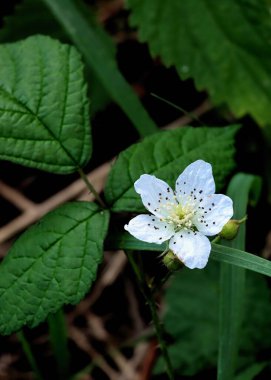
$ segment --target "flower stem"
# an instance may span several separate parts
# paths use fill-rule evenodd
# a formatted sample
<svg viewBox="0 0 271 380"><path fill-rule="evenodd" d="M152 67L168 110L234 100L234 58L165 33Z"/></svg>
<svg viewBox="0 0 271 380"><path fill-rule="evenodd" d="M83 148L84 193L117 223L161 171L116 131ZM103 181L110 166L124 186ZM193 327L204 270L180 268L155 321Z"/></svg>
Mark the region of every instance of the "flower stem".
<svg viewBox="0 0 271 380"><path fill-rule="evenodd" d="M91 183L88 179L88 178L81 168L78 168L78 172L80 176L85 183L90 192L94 195L97 201L100 205L102 208L106 208L106 206L104 202L101 198L98 193L95 189Z"/></svg>
<svg viewBox="0 0 271 380"><path fill-rule="evenodd" d="M37 365L36 361L33 354L30 346L22 330L18 332L17 333L17 337L22 347L24 353L35 375L35 379L38 380L42 380L42 377Z"/></svg>
<svg viewBox="0 0 271 380"><path fill-rule="evenodd" d="M247 218L247 216L246 214L243 218L238 220L238 224L242 224L242 223L246 222Z"/></svg>
<svg viewBox="0 0 271 380"><path fill-rule="evenodd" d="M221 239L219 235L218 235L210 242L213 243L218 243L220 240Z"/></svg>
<svg viewBox="0 0 271 380"><path fill-rule="evenodd" d="M134 258L132 253L127 251L126 254L129 262L136 276L139 287L149 307L154 325L159 344L163 357L165 362L167 375L170 380L174 380L174 375L172 366L167 349L166 344L163 337L164 335L164 329L162 325L157 312L155 300L152 293L146 283L145 279L138 266Z"/></svg>

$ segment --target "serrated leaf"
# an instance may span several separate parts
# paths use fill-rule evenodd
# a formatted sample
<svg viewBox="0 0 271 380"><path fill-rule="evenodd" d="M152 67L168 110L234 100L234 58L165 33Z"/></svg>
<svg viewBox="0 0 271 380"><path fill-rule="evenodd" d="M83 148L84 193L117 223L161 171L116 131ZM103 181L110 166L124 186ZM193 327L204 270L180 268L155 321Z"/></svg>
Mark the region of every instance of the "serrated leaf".
<svg viewBox="0 0 271 380"><path fill-rule="evenodd" d="M148 0L128 0L128 4L132 10L131 23L139 28L139 37L144 42L148 42L152 55L161 57L167 65L175 65L182 79L194 78L199 91L207 89L216 105L226 101L237 117L250 113L261 125L270 124L271 114L271 54L270 37L271 30L269 4L267 0L221 0L217 1L209 0L202 1L194 0Z"/></svg>
<svg viewBox="0 0 271 380"><path fill-rule="evenodd" d="M218 191L224 185L226 177L234 167L234 136L238 128L237 126L232 126L223 128L207 127L197 128L187 127L169 131L161 132L146 138L141 142L133 145L121 153L111 171L105 189L105 195L108 203L111 204L114 211L143 211L144 209L140 198L134 189L134 182L144 173L152 174L173 186L178 176L188 164L198 159L202 159L212 164L217 187Z"/></svg>
<svg viewBox="0 0 271 380"><path fill-rule="evenodd" d="M98 264L102 261L103 252L102 248L108 225L109 215L107 211L101 211L97 205L87 202L73 202L64 205L46 215L43 219L24 233L15 243L4 260L0 267L0 334L9 334L20 329L25 324L34 327L45 319L49 313L55 312L64 304L77 304L89 289L96 276Z"/></svg>
<svg viewBox="0 0 271 380"><path fill-rule="evenodd" d="M91 141L89 121L89 106L83 74L83 67L80 56L75 48L44 36L34 36L15 43L0 45L0 158L24 165L56 173L70 173L83 166L88 162L91 152Z"/></svg>
<svg viewBox="0 0 271 380"><path fill-rule="evenodd" d="M58 39L63 42L70 43L70 39L61 26L51 14L47 7L43 3L42 1L32 0L23 0L23 2L17 5L13 14L5 17L3 26L0 30L0 41L4 43L16 41L30 36L36 34L45 34ZM94 73L88 66L86 69L86 78L89 84L89 90L91 101L91 113L92 115L106 106L110 102L110 98L104 87ZM85 14L89 15L88 20L96 32L108 47L108 50L112 52L112 56L115 56L116 50L115 44L107 33L98 25L89 8L84 7Z"/></svg>
<svg viewBox="0 0 271 380"><path fill-rule="evenodd" d="M190 376L205 368L215 367L217 361L218 339L218 304L220 291L219 286L219 267L211 261L204 270L194 271L185 268L176 274L166 291L166 310L164 321L166 331L174 337L175 343L169 347L169 353L174 367L178 373ZM263 276L248 271L245 298L245 314L250 318L245 318L242 326L240 338L240 358L238 366L242 368L254 362L258 353L270 346L270 336L271 320L265 317L271 313L270 294L266 280ZM162 359L160 359L154 373L159 373L164 371Z"/></svg>

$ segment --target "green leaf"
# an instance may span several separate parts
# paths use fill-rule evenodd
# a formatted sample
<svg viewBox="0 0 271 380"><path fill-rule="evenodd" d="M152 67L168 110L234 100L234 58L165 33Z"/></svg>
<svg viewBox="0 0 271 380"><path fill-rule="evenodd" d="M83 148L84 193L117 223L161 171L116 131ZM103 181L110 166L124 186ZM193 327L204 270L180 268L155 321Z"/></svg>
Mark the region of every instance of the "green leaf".
<svg viewBox="0 0 271 380"><path fill-rule="evenodd" d="M52 17L48 8L44 5L42 1L32 0L25 0L16 6L13 14L5 17L4 21L4 25L0 30L0 42L13 42L30 36L34 34L45 34L58 39L62 41L60 42L70 43L70 40L64 29L60 25L55 18ZM93 115L98 111L104 108L109 103L110 99L108 93L94 73L87 67L86 74L86 78L89 84L88 90L91 98L91 114ZM104 42L108 46L108 50L112 52L112 57L115 57L116 48L114 42L110 37L97 23L88 6L84 10L89 22L99 35Z"/></svg>
<svg viewBox="0 0 271 380"><path fill-rule="evenodd" d="M15 243L0 267L0 333L9 334L19 329L26 324L33 328L46 318L49 313L55 312L64 304L77 304L89 289L96 276L98 264L102 261L103 253L103 241L107 231L109 216L108 211L101 211L97 205L87 202L73 202L64 205L46 215L43 219L24 233Z"/></svg>
<svg viewBox="0 0 271 380"><path fill-rule="evenodd" d="M0 45L0 158L24 165L56 173L70 173L83 166L88 162L91 152L91 141L89 121L89 105L86 93L86 87L83 75L83 66L79 54L73 47L63 44L46 36L36 36L14 43Z"/></svg>
<svg viewBox="0 0 271 380"><path fill-rule="evenodd" d="M146 111L135 94L118 69L116 60L112 56L111 49L108 49L108 43L101 37L101 33L97 32L97 28L92 27L87 21L84 15L79 9L75 1L71 0L43 0L53 14L64 28L71 39L82 53L88 65L108 92L111 97L122 109L127 115L133 123L139 134L143 136L156 132L157 128L155 124Z"/></svg>
<svg viewBox="0 0 271 380"><path fill-rule="evenodd" d="M250 253L237 249L229 247L221 246L216 244L212 244L211 259L222 262L227 263L246 269L265 275L271 277L271 262L268 260Z"/></svg>
<svg viewBox="0 0 271 380"><path fill-rule="evenodd" d="M165 330L174 337L175 343L168 348L175 368L183 375L192 375L205 368L215 367L217 359L218 335L218 302L220 294L219 279L219 266L211 261L204 270L190 270L186 268L176 274L166 291L166 313L164 319ZM271 320L265 316L271 314L270 293L265 278L248 271L244 301L245 315L250 315L243 322L240 338L240 348L241 346L239 365L241 367L249 365L256 360L256 354L270 346L270 336ZM159 373L164 371L162 360L159 360L155 373Z"/></svg>
<svg viewBox="0 0 271 380"><path fill-rule="evenodd" d="M134 182L144 173L152 174L159 178L164 180L173 186L178 176L185 168L189 164L198 159L202 159L212 164L215 179L218 190L222 188L226 178L234 167L234 136L238 128L237 126L233 126L223 128L207 127L197 128L187 127L174 130L161 132L144 139L143 142L133 145L121 153L111 171L105 189L105 194L107 202L112 205L112 211L145 211L140 198L134 189Z"/></svg>
<svg viewBox="0 0 271 380"><path fill-rule="evenodd" d="M132 25L139 28L139 38L144 42L148 42L153 56L160 56L168 66L175 65L182 79L193 78L199 90L207 89L215 104L226 102L238 118L246 114L251 114L260 125L270 124L271 114L270 104L271 100L271 53L269 36L271 32L269 2L265 0L206 0L202 1L194 0L147 0L127 0L132 11L131 18Z"/></svg>
<svg viewBox="0 0 271 380"><path fill-rule="evenodd" d="M250 253L237 249L216 244L212 244L212 249L210 257L213 260L237 266L243 268L271 277L271 262L268 260ZM139 240L135 238L129 234L125 232L121 233L115 231L109 235L107 241L107 245L109 249L121 249L143 251L151 251L162 252L168 247L165 243L160 245L153 243L147 243Z"/></svg>
<svg viewBox="0 0 271 380"><path fill-rule="evenodd" d="M239 340L240 331L244 315L244 305L243 303L245 291L246 277L246 269L224 263L221 263L220 270L220 284L221 288L220 301L220 316L218 370L217 380L233 380L236 366L238 362ZM234 207L234 219L242 219L246 214L250 196L255 200L259 199L261 191L261 182L260 178L252 175L242 173L238 173L232 179L228 187L227 194L233 201ZM245 244L246 226L244 222L240 226L238 234L233 241L224 241L223 245L227 247L233 247L241 250L245 250Z"/></svg>

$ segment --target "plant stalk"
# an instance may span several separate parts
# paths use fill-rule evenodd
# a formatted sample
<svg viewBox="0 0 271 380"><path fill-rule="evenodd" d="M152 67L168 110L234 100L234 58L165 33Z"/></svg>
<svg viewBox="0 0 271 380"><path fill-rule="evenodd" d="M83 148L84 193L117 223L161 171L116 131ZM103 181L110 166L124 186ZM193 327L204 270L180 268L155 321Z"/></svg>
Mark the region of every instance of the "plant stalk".
<svg viewBox="0 0 271 380"><path fill-rule="evenodd" d="M166 367L166 371L169 379L174 380L174 375L172 365L169 356L166 344L163 337L164 335L164 329L161 323L157 312L155 300L152 293L146 283L145 279L140 270L131 252L126 251L126 254L129 262L136 276L139 287L149 307L159 344L161 351Z"/></svg>
<svg viewBox="0 0 271 380"><path fill-rule="evenodd" d="M22 330L18 332L17 333L17 337L21 345L25 355L35 375L36 380L43 380L43 379L40 372L30 346L24 335L23 331Z"/></svg>
<svg viewBox="0 0 271 380"><path fill-rule="evenodd" d="M63 380L67 380L69 377L69 356L66 326L65 316L61 308L54 314L50 314L47 319L48 324L49 328L49 336L52 349L57 365L59 379Z"/></svg>
<svg viewBox="0 0 271 380"><path fill-rule="evenodd" d="M106 206L104 202L101 198L98 193L95 189L91 183L88 179L88 178L81 168L78 168L78 172L80 176L85 183L90 192L94 195L95 198L102 208L106 208Z"/></svg>

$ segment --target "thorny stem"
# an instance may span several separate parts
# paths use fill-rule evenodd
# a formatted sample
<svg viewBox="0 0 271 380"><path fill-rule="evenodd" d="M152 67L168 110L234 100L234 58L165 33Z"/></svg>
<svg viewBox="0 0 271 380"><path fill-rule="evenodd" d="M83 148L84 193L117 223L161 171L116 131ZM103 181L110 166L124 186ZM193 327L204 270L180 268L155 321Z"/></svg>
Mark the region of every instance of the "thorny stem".
<svg viewBox="0 0 271 380"><path fill-rule="evenodd" d="M106 208L106 206L104 202L101 198L100 196L91 183L88 179L88 178L81 168L78 168L78 172L80 176L85 183L90 192L94 195L96 199L102 208Z"/></svg>
<svg viewBox="0 0 271 380"><path fill-rule="evenodd" d="M22 330L17 333L17 337L20 342L25 355L35 375L35 379L38 380L42 380L42 377L37 365L36 361L34 357L30 346L24 335L24 334Z"/></svg>
<svg viewBox="0 0 271 380"><path fill-rule="evenodd" d="M166 344L163 337L164 335L164 329L161 323L157 312L155 300L152 293L147 285L146 287L146 282L144 277L139 268L134 258L132 253L127 251L126 254L129 262L136 276L138 283L140 289L150 309L151 314L156 333L160 347L166 366L167 375L170 380L174 380L174 375L172 366L167 349Z"/></svg>

